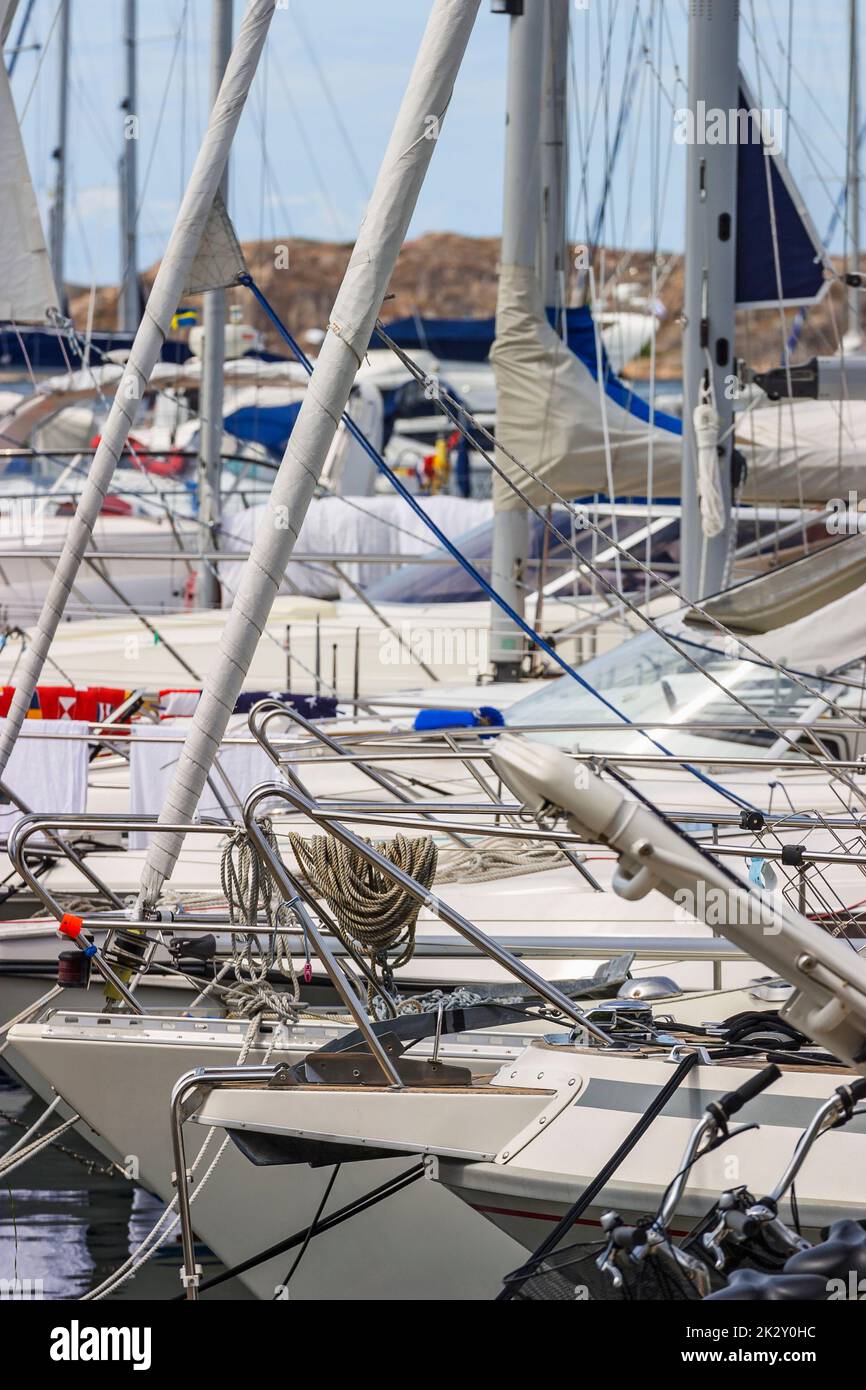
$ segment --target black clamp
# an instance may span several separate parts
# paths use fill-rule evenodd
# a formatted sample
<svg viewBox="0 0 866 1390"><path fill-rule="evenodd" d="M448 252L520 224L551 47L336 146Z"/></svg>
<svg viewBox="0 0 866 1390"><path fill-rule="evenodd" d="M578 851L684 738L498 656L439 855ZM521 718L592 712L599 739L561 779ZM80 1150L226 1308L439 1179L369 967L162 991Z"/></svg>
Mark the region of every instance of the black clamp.
<svg viewBox="0 0 866 1390"><path fill-rule="evenodd" d="M783 865L794 867L803 867L805 860L804 847L801 845L786 845L782 847L781 856L781 861Z"/></svg>

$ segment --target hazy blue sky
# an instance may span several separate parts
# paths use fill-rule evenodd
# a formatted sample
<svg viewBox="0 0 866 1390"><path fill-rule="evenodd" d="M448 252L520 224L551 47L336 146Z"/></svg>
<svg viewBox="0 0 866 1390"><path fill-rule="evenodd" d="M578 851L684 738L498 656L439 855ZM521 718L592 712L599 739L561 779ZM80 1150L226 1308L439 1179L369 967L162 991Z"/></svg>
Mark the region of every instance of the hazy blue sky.
<svg viewBox="0 0 866 1390"><path fill-rule="evenodd" d="M274 17L268 49L236 142L230 208L243 238L295 236L350 239L354 234L429 12L428 0L293 0ZM571 230L577 240L586 234L587 210L594 213L621 101L635 13L636 70L627 125L611 188L606 237L618 244L678 249L682 244L684 155L672 140L672 109L684 103L687 0L576 0L573 8ZM741 56L763 107L785 106L789 85L792 117L784 141L795 174L822 236L843 176L847 73L847 0L795 0L792 63L786 54L790 0L742 0ZM148 264L161 254L206 115L210 0L140 0L141 261ZM71 183L67 262L69 279L102 283L115 279L118 261L116 165L121 143L121 0L73 0ZM482 0L481 12L410 235L436 229L497 235L500 223L507 19L489 14L489 0ZM56 31L45 52L21 54L13 85L36 186L47 208L56 120ZM57 9L57 0L37 0L30 38L46 41ZM236 24L244 1L235 0Z"/></svg>

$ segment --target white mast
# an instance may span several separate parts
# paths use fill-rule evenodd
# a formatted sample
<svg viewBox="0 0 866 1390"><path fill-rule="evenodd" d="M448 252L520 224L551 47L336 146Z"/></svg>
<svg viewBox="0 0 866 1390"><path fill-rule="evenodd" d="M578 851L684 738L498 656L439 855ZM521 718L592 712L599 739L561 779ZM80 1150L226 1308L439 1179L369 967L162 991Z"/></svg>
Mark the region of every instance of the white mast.
<svg viewBox="0 0 866 1390"><path fill-rule="evenodd" d="M547 4L510 0L504 190L501 266L535 267L541 207L541 101ZM522 618L524 611L522 572L529 548L528 512L523 504L494 510L491 585ZM519 677L524 653L524 635L494 602L490 607L490 660L498 680L513 680Z"/></svg>
<svg viewBox="0 0 866 1390"><path fill-rule="evenodd" d="M124 0L124 18L123 31L125 91L121 106L123 113L123 145L120 163L121 275L118 298L117 323L121 330L132 332L137 326L140 310L138 276L137 229L137 160L138 138L137 81L137 0Z"/></svg>
<svg viewBox="0 0 866 1390"><path fill-rule="evenodd" d="M54 280L64 308L66 299L64 280L66 179L67 169L68 107L71 0L61 0L59 37L57 143L52 155L56 162L55 182L50 222L50 250Z"/></svg>
<svg viewBox="0 0 866 1390"><path fill-rule="evenodd" d="M850 273L859 274L860 264L860 186L858 148L859 128L859 56L858 33L858 0L849 0L849 78L848 101L846 220L847 224L847 268ZM851 288L848 295L847 330L843 340L845 352L859 352L863 346L860 305L861 295L859 289Z"/></svg>
<svg viewBox="0 0 866 1390"><path fill-rule="evenodd" d="M564 310L567 284L567 93L569 46L569 0L547 0L544 73L541 118L541 230L538 259L539 279L545 308L556 307L559 313Z"/></svg>
<svg viewBox="0 0 866 1390"><path fill-rule="evenodd" d="M206 682L160 818L170 823L191 821L278 590L357 372L365 353L419 195L481 0L435 0L386 153L306 392L241 579L221 641L219 654ZM142 877L139 901L143 911L156 900L164 880L172 873L184 835L166 830L152 839Z"/></svg>
<svg viewBox="0 0 866 1390"><path fill-rule="evenodd" d="M729 139L717 144L701 138L704 115L716 111L727 113L738 110L738 0L716 0L690 6L688 104L693 126L687 152L686 265L683 347L684 397L681 497L681 586L685 597L696 600L719 589L725 580L731 521L731 469L733 404L726 393L726 380L735 370L734 352L736 247L737 143ZM704 493L712 485L719 529L711 536L702 518L698 487L699 459L703 464ZM719 420L700 442L696 435L695 410L708 401Z"/></svg>
<svg viewBox="0 0 866 1390"><path fill-rule="evenodd" d="M155 280L103 433L94 456L31 642L16 671L15 695L0 735L0 778L4 771L34 693L45 660L111 482L178 305L194 271L196 255L213 206L233 138L249 92L276 5L276 0L250 0L219 96L192 171L167 248Z"/></svg>
<svg viewBox="0 0 866 1390"><path fill-rule="evenodd" d="M200 402L199 471L199 511L201 548L203 553L218 548L221 505L220 500L226 306L226 292L222 287L208 291L204 298L202 385ZM233 0L213 0L211 60L211 84L212 102L216 101L231 49ZM204 563L198 572L196 590L197 607L211 608L220 606L220 582L215 566ZM221 198L228 205L228 163L220 187Z"/></svg>

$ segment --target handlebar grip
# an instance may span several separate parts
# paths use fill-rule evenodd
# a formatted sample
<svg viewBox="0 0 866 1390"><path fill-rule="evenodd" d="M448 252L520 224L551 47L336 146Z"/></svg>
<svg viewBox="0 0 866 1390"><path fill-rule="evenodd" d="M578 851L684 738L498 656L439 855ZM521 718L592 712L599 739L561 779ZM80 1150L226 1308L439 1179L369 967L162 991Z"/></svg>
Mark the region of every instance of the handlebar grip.
<svg viewBox="0 0 866 1390"><path fill-rule="evenodd" d="M852 1099L855 1103L866 1098L866 1076L861 1076L852 1082L847 1084L845 1088L849 1093Z"/></svg>
<svg viewBox="0 0 866 1390"><path fill-rule="evenodd" d="M755 1217L745 1212L734 1209L726 1214L726 1224L732 1232L745 1238L749 1238L756 1233L760 1224Z"/></svg>
<svg viewBox="0 0 866 1390"><path fill-rule="evenodd" d="M771 1064L764 1068L736 1090L723 1096L711 1107L721 1112L725 1119L729 1119L745 1105L780 1078L781 1072L778 1066Z"/></svg>

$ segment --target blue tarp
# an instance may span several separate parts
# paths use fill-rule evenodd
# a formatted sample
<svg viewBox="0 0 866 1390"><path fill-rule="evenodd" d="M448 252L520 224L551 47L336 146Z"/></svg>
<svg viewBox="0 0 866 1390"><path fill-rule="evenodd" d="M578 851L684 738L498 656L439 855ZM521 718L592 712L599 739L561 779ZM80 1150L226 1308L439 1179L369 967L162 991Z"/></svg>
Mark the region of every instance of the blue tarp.
<svg viewBox="0 0 866 1390"><path fill-rule="evenodd" d="M224 426L227 431L240 440L262 444L281 459L300 410L300 401L284 405L263 407L257 406L241 407L224 418Z"/></svg>
<svg viewBox="0 0 866 1390"><path fill-rule="evenodd" d="M406 352L425 348L442 360L486 361L495 337L495 319L436 319L413 316L385 325L389 337ZM596 380L598 363L594 321L589 307L583 306L565 310L565 318L568 346ZM602 347L606 394L621 407L645 422L649 422L649 405L613 373ZM676 434L682 434L682 421L675 417L656 410L654 417L655 424ZM547 309L548 320L553 326L557 321L560 312L551 307ZM385 347L385 343L375 333L370 346Z"/></svg>
<svg viewBox="0 0 866 1390"><path fill-rule="evenodd" d="M493 317L482 319L444 319L413 316L386 324L387 335L404 351L428 350L441 360L482 362L487 360L495 337L495 321ZM591 313L587 308L566 309L568 345L584 362L590 352L595 363L595 347ZM370 345L375 348L387 346L375 331ZM558 311L550 307L546 312L552 325L556 322Z"/></svg>
<svg viewBox="0 0 866 1390"><path fill-rule="evenodd" d="M488 726L504 727L505 721L501 712L495 707L481 706L477 710L455 709L427 709L418 711L413 724L414 731L433 731L452 728Z"/></svg>
<svg viewBox="0 0 866 1390"><path fill-rule="evenodd" d="M67 338L48 328L14 329L0 323L0 368L27 370L27 358L35 371L61 372L67 369L67 360L74 370L83 365L82 359L73 350ZM134 334L119 332L94 332L91 336L92 362L101 363L103 355L110 351L127 350L132 346ZM184 342L170 340L163 343L161 361L184 362L190 357L190 350Z"/></svg>

